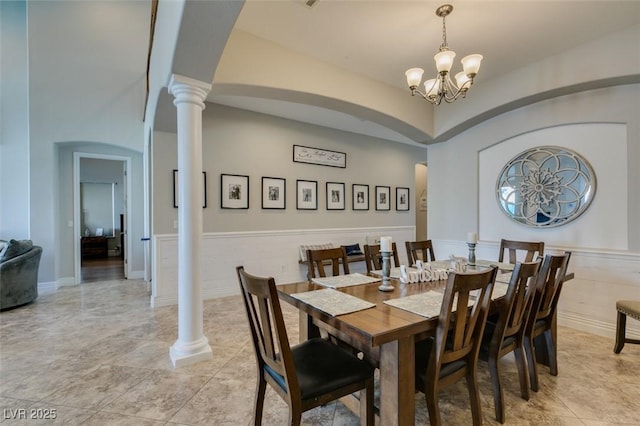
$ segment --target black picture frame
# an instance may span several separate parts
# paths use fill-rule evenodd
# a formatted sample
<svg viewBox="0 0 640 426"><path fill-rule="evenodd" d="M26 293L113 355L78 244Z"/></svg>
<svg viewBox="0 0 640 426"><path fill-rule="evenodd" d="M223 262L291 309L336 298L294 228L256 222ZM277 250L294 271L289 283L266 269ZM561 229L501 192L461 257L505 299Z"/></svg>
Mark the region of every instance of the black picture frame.
<svg viewBox="0 0 640 426"><path fill-rule="evenodd" d="M262 177L262 209L268 209L281 210L286 209L286 178L268 177Z"/></svg>
<svg viewBox="0 0 640 426"><path fill-rule="evenodd" d="M410 190L408 187L396 187L396 211L410 211L410 196L409 198Z"/></svg>
<svg viewBox="0 0 640 426"><path fill-rule="evenodd" d="M375 186L375 209L378 211L388 211L391 209L390 198L390 186Z"/></svg>
<svg viewBox="0 0 640 426"><path fill-rule="evenodd" d="M326 182L326 210L345 210L345 184L340 182Z"/></svg>
<svg viewBox="0 0 640 426"><path fill-rule="evenodd" d="M224 209L249 209L249 176L245 175L225 174L221 174L220 186L221 208Z"/></svg>
<svg viewBox="0 0 640 426"><path fill-rule="evenodd" d="M317 181L303 180L296 180L296 208L299 210L318 210L318 200Z"/></svg>
<svg viewBox="0 0 640 426"><path fill-rule="evenodd" d="M177 169L173 169L173 207L178 209L179 189L179 175ZM207 208L207 187L206 172L203 171L203 208Z"/></svg>
<svg viewBox="0 0 640 426"><path fill-rule="evenodd" d="M365 211L369 210L369 185L365 184L352 184L352 210L357 211Z"/></svg>

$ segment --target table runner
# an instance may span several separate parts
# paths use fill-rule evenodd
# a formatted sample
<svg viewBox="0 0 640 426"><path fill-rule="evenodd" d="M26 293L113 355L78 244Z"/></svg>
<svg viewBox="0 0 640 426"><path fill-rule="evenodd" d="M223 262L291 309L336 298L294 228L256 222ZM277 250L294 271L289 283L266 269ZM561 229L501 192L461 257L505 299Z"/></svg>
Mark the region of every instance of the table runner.
<svg viewBox="0 0 640 426"><path fill-rule="evenodd" d="M330 288L320 290L291 294L291 296L305 302L330 315L335 316L341 315L375 307L375 303L368 302L351 295Z"/></svg>
<svg viewBox="0 0 640 426"><path fill-rule="evenodd" d="M354 274L349 274L330 277L322 277L312 278L312 282L326 287L335 289L345 287L371 283L380 281L380 278L372 277L367 276L359 273L352 273Z"/></svg>
<svg viewBox="0 0 640 426"><path fill-rule="evenodd" d="M390 269L390 277L393 278L399 279L401 278L400 267L393 267L391 268ZM371 273L377 276L382 277L382 270L372 270ZM410 267L406 267L408 272L412 271L415 272L419 270L416 268Z"/></svg>

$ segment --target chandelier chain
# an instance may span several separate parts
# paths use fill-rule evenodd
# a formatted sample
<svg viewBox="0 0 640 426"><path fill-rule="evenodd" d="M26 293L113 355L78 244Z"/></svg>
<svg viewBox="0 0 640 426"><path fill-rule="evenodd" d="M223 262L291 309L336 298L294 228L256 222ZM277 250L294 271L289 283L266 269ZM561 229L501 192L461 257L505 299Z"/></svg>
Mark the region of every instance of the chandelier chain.
<svg viewBox="0 0 640 426"><path fill-rule="evenodd" d="M448 50L447 36L446 33L446 25L445 21L446 19L446 15L442 17L442 43L439 50L442 51Z"/></svg>

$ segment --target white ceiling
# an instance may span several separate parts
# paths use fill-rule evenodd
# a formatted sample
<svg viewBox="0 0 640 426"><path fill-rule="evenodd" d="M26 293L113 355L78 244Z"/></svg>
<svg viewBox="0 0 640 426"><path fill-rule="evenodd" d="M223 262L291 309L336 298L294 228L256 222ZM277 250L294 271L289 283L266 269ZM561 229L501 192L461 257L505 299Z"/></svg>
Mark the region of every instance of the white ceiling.
<svg viewBox="0 0 640 426"><path fill-rule="evenodd" d="M308 9L303 0L247 0L236 23L237 28L285 47L407 91L404 71L412 67L425 68L425 76L435 74L433 57L442 42L442 20L435 15L436 8L446 2L386 0L319 0L314 7ZM453 3L454 9L447 19L447 39L450 49L457 53L453 73L461 69L458 59L472 53L481 53L484 57L475 85L545 58L629 26L640 24L640 1L542 1L500 1L466 0ZM409 143L406 138L374 124L319 108L305 109L298 105L248 98L226 96L210 100L215 102L297 120L385 138ZM629 46L630 54L638 54L639 45Z"/></svg>

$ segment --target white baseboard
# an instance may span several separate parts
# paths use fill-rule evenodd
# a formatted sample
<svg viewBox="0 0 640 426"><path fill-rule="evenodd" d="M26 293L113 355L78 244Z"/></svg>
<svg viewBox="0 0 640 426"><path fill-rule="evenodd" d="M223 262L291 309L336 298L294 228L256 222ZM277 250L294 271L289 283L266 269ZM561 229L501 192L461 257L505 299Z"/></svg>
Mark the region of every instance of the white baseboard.
<svg viewBox="0 0 640 426"><path fill-rule="evenodd" d="M144 270L141 270L137 271L132 271L128 274L127 279L144 279Z"/></svg>
<svg viewBox="0 0 640 426"><path fill-rule="evenodd" d="M75 279L72 275L72 277L63 277L58 279L56 283L56 288L58 288L68 286L72 286L76 285Z"/></svg>
<svg viewBox="0 0 640 426"><path fill-rule="evenodd" d="M58 286L57 282L39 282L38 285L38 292L40 293L44 292L48 292L57 290Z"/></svg>

